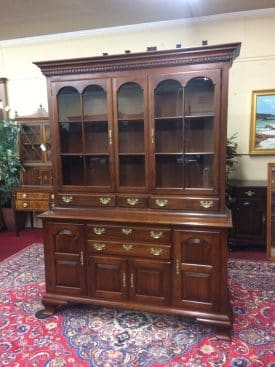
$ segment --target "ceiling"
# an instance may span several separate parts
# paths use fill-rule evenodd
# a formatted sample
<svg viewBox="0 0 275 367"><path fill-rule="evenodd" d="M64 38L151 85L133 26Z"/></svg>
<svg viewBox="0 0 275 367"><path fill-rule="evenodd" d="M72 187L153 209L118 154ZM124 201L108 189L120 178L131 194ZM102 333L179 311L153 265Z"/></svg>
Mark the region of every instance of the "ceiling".
<svg viewBox="0 0 275 367"><path fill-rule="evenodd" d="M275 0L22 0L0 0L0 41L29 37L46 35L111 27L137 24L214 15L236 12L271 8L275 7Z"/></svg>

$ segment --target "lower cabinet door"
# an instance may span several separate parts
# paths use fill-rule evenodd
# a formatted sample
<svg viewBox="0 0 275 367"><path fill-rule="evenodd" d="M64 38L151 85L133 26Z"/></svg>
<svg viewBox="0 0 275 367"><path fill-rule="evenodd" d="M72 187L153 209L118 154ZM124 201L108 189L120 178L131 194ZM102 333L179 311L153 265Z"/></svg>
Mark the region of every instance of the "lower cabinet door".
<svg viewBox="0 0 275 367"><path fill-rule="evenodd" d="M56 223L48 222L44 224L45 234L45 256L46 284L47 292L51 292L59 294L76 295L86 295L86 289L84 255L84 243L83 239L84 235L84 226L80 224L62 223Z"/></svg>
<svg viewBox="0 0 275 367"><path fill-rule="evenodd" d="M221 259L220 258L220 243L221 241L219 232L187 231L175 231L175 264L174 305L181 307L204 311L217 311L219 308L219 300L220 286L219 271Z"/></svg>
<svg viewBox="0 0 275 367"><path fill-rule="evenodd" d="M169 262L138 259L129 261L129 294L131 301L148 304L161 305L166 305L170 303L170 271L171 263Z"/></svg>
<svg viewBox="0 0 275 367"><path fill-rule="evenodd" d="M88 288L89 296L94 297L99 299L114 300L112 301L125 300L128 296L128 292L127 265L127 261L118 257L106 256L91 256L91 254L88 258L87 276Z"/></svg>

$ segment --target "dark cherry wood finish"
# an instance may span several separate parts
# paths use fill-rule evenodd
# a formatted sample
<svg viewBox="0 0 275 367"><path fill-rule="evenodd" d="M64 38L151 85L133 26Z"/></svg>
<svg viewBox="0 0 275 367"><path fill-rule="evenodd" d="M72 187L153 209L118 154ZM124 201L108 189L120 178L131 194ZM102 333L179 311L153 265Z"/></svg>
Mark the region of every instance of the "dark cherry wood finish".
<svg viewBox="0 0 275 367"><path fill-rule="evenodd" d="M275 204L275 163L268 163L268 173L267 196L267 224L266 228L267 232L266 237L266 252L267 258L273 261L275 260Z"/></svg>
<svg viewBox="0 0 275 367"><path fill-rule="evenodd" d="M37 317L50 316L56 305L71 302L79 302L153 312L173 313L193 318L216 327L218 337L229 339L232 325L227 288L227 234L232 222L225 205L225 161L228 73L230 65L239 52L240 43L223 45L67 60L40 62L36 63L47 78L50 117L53 142L53 176L55 199L55 208L40 215L43 220L46 270L46 291L42 301L46 308Z"/></svg>
<svg viewBox="0 0 275 367"><path fill-rule="evenodd" d="M232 218L233 226L229 235L229 247L244 247L249 246L266 247L266 223L267 201L267 185L266 181L240 180L231 181L232 189Z"/></svg>

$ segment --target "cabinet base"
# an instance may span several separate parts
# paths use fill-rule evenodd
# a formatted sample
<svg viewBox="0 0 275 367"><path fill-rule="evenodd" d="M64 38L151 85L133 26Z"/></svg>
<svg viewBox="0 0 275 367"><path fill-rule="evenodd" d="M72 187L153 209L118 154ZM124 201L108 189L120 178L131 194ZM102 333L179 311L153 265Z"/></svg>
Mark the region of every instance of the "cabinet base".
<svg viewBox="0 0 275 367"><path fill-rule="evenodd" d="M36 312L35 316L39 319L44 319L53 315L58 307L59 306L64 306L75 303L80 303L108 307L114 307L126 309L130 309L134 311L170 314L175 314L179 316L190 318L214 328L216 336L219 339L231 341L232 328L231 311L227 314L217 314L178 308L174 308L173 306L164 306L142 305L133 303L129 304L126 304L122 302L111 302L84 297L82 298L76 298L69 296L63 296L51 294L45 294L42 301L45 308Z"/></svg>

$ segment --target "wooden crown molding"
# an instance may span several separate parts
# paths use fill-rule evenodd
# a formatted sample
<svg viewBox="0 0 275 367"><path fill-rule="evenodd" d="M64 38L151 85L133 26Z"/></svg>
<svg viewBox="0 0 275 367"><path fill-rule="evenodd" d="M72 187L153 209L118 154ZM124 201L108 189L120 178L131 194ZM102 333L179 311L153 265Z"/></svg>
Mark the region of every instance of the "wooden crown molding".
<svg viewBox="0 0 275 367"><path fill-rule="evenodd" d="M41 70L45 76L52 76L69 74L82 73L109 72L159 67L174 66L203 63L223 62L227 62L231 64L234 59L239 55L241 43L231 43L220 45L195 47L191 48L155 51L151 51L139 53L128 53L117 55L110 55L85 58L81 58L62 60L44 61L34 62Z"/></svg>

